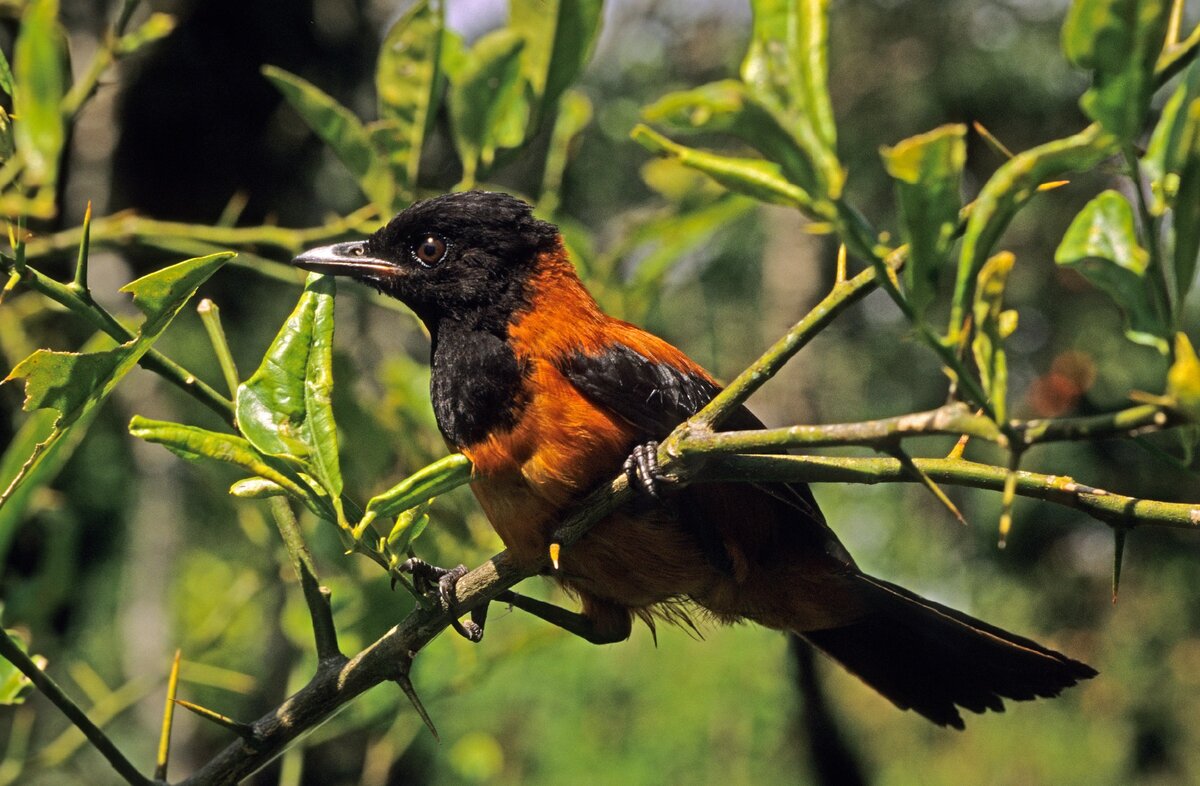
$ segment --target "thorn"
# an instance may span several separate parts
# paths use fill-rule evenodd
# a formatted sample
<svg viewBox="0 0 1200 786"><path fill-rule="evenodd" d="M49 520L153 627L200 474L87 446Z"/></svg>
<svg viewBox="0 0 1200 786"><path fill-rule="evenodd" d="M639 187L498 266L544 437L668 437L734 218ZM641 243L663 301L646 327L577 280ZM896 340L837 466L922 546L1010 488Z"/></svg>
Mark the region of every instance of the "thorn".
<svg viewBox="0 0 1200 786"><path fill-rule="evenodd" d="M549 547L549 554L553 567L556 571L560 569L559 558L561 548L561 544L557 542L552 542Z"/></svg>
<svg viewBox="0 0 1200 786"><path fill-rule="evenodd" d="M248 742L257 742L257 735L252 726L248 724L240 722L209 709L184 700L175 699L173 702L199 716L231 731Z"/></svg>
<svg viewBox="0 0 1200 786"><path fill-rule="evenodd" d="M955 445L947 455L947 460L960 460L963 456L967 445L970 439L970 435L964 433L957 441Z"/></svg>
<svg viewBox="0 0 1200 786"><path fill-rule="evenodd" d="M1036 190L1039 192L1045 192L1057 189L1067 185L1071 182L1068 180L1055 180L1053 181L1048 181L1039 185Z"/></svg>
<svg viewBox="0 0 1200 786"><path fill-rule="evenodd" d="M1112 589L1112 601L1113 605L1117 604L1121 572L1127 533L1128 529L1118 528L1114 530L1114 555Z"/></svg>
<svg viewBox="0 0 1200 786"><path fill-rule="evenodd" d="M440 742L440 737L435 726L415 690L407 672L407 666L405 672L395 680L402 690L436 741Z"/></svg>
<svg viewBox="0 0 1200 786"><path fill-rule="evenodd" d="M978 121L973 121L972 125L975 131L995 150L1008 159L1014 158L1014 153Z"/></svg>
<svg viewBox="0 0 1200 786"><path fill-rule="evenodd" d="M960 511L936 482L916 465L908 454L898 447L893 454L907 470L916 476L921 482L964 527L969 525Z"/></svg>
<svg viewBox="0 0 1200 786"><path fill-rule="evenodd" d="M1020 453L1014 451L1010 456L1009 469L1005 479L1002 501L1002 510L999 522L999 536L998 547L1003 550L1006 546L1007 538L1012 526L1012 513L1017 481L1017 470L1020 458Z"/></svg>
<svg viewBox="0 0 1200 786"><path fill-rule="evenodd" d="M844 243L839 245L836 264L836 274L835 279L836 283L844 283L847 279L847 248Z"/></svg>
<svg viewBox="0 0 1200 786"><path fill-rule="evenodd" d="M165 781L167 777L174 709L176 699L181 659L181 649L177 649L174 654L171 668L168 678L166 697L154 778L160 781Z"/></svg>

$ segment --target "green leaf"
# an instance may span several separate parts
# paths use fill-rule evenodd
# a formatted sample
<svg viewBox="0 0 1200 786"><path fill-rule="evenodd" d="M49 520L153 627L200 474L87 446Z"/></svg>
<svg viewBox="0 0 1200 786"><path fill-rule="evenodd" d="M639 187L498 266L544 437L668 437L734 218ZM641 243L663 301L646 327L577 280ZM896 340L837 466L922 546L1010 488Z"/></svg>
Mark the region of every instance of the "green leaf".
<svg viewBox="0 0 1200 786"><path fill-rule="evenodd" d="M430 499L471 481L472 463L465 455L456 453L445 457L415 472L385 492L370 499L367 504L365 514L356 529L364 530L377 518L397 515Z"/></svg>
<svg viewBox="0 0 1200 786"><path fill-rule="evenodd" d="M681 133L698 132L707 133L718 132L729 133L760 151L766 158L779 164L789 179L810 189L816 186L816 180L811 163L792 137L777 120L775 116L753 98L744 83L733 80L722 80L693 89L667 94L642 111L643 118L649 122L659 124Z"/></svg>
<svg viewBox="0 0 1200 786"><path fill-rule="evenodd" d="M520 35L524 41L521 57L521 74L536 99L533 115L534 124L540 124L543 118L548 117L559 98L576 80L589 59L601 25L603 5L602 0L511 0L509 29Z"/></svg>
<svg viewBox="0 0 1200 786"><path fill-rule="evenodd" d="M1092 169L1116 150L1116 139L1096 126L1091 126L1078 134L1049 142L1018 154L1001 166L984 185L974 203L962 240L947 339L950 344L957 343L962 328L969 297L978 273L995 244L1018 210L1036 194L1039 185L1071 171Z"/></svg>
<svg viewBox="0 0 1200 786"><path fill-rule="evenodd" d="M811 209L813 205L811 197L802 189L784 178L778 165L766 160L723 156L680 145L640 123L632 130L631 137L649 151L664 157L676 160L683 165L701 172L726 188L752 197L762 202Z"/></svg>
<svg viewBox="0 0 1200 786"><path fill-rule="evenodd" d="M452 87L449 105L456 147L464 166L464 185L473 185L479 166L487 167L492 163L498 143L499 120L512 110L513 103L522 101L520 77L520 57L525 40L513 30L500 29L482 37L467 54L465 59L454 65L447 64L447 74Z"/></svg>
<svg viewBox="0 0 1200 786"><path fill-rule="evenodd" d="M932 131L903 140L895 146L880 150L887 170L895 181L901 216L901 235L910 248L909 261L904 270L908 300L920 316L935 296L937 279L949 256L961 205L961 176L966 157L966 126L959 124L943 126Z"/></svg>
<svg viewBox="0 0 1200 786"><path fill-rule="evenodd" d="M1003 347L1003 340L1015 327L1013 312L1003 312L1003 295L1009 273L1016 259L1010 252L1002 252L989 259L980 271L973 309L976 327L972 348L983 386L989 397L997 422L1002 423L1006 417L1007 370L1006 357Z"/></svg>
<svg viewBox="0 0 1200 786"><path fill-rule="evenodd" d="M128 429L132 435L149 442L162 445L181 458L192 461L205 458L231 464L251 473L260 479L274 484L304 504L312 512L322 519L333 519L334 515L328 499L323 497L300 478L284 461L260 454L249 441L241 437L207 430L182 424L148 419L141 416L133 416Z"/></svg>
<svg viewBox="0 0 1200 786"><path fill-rule="evenodd" d="M95 409L148 351L200 285L235 254L225 252L181 262L150 274L123 287L122 291L132 293L135 304L147 315L136 337L114 349L97 352L75 353L38 350L16 366L4 381L25 379L25 411L48 408L58 411L59 415L50 434L38 444L20 471L0 497L1 508L50 454L52 449Z"/></svg>
<svg viewBox="0 0 1200 786"><path fill-rule="evenodd" d="M58 0L31 0L26 7L14 49L14 113L19 119L14 126L17 149L25 159L24 181L27 185L53 187L57 179L59 160L65 138L65 127L60 105L66 90L65 48L64 39L57 22Z"/></svg>
<svg viewBox="0 0 1200 786"><path fill-rule="evenodd" d="M1128 142L1140 133L1155 87L1154 67L1164 43L1170 8L1169 0L1074 0L1064 24L1062 40L1065 54L1076 65L1093 71L1093 84L1079 101L1086 114L1124 142Z"/></svg>
<svg viewBox="0 0 1200 786"><path fill-rule="evenodd" d="M397 187L391 210L397 210L411 200L416 188L422 148L434 118L441 73L441 51L445 35L443 3L439 0L418 0L390 28L381 47L375 77L380 124L373 128L372 137L386 153Z"/></svg>
<svg viewBox="0 0 1200 786"><path fill-rule="evenodd" d="M339 466L337 434L331 405L335 283L332 276L310 274L298 304L281 329L254 374L238 388L235 403L238 428L255 448L265 454L297 462L321 483L339 513L343 482Z"/></svg>
<svg viewBox="0 0 1200 786"><path fill-rule="evenodd" d="M137 29L122 36L117 43L116 50L117 54L124 56L134 53L146 45L165 38L175 29L176 21L172 15L165 13L152 13Z"/></svg>
<svg viewBox="0 0 1200 786"><path fill-rule="evenodd" d="M538 210L548 216L552 216L557 209L562 180L571 148L575 140L591 120L593 111L591 102L583 93L575 90L569 90L562 97L545 160L541 192L538 203Z"/></svg>
<svg viewBox="0 0 1200 786"><path fill-rule="evenodd" d="M392 211L394 198L391 174L385 162L376 150L366 129L351 112L312 84L284 70L269 65L263 67L262 72L280 92L315 134L328 145L356 179L362 191L385 215Z"/></svg>
<svg viewBox="0 0 1200 786"><path fill-rule="evenodd" d="M1162 215L1167 208L1174 205L1179 186L1179 177L1189 157L1189 140L1195 132L1190 122L1188 109L1200 96L1200 63L1193 63L1165 105L1152 134L1141 163L1143 172L1149 180L1154 198L1151 211L1156 215Z"/></svg>
<svg viewBox="0 0 1200 786"><path fill-rule="evenodd" d="M800 149L805 151L818 178L817 184L801 183L806 187L832 199L840 197L845 175L836 156L836 128L827 86L828 0L751 0L754 17L751 43L741 69L742 78L754 98L775 115L781 127L789 130Z"/></svg>
<svg viewBox="0 0 1200 786"><path fill-rule="evenodd" d="M10 706L24 703L26 691L33 683L14 665L5 658L0 658L0 706ZM24 637L19 631L5 629L4 634L23 652L28 652L28 645ZM43 670L48 663L43 656L35 655L31 659L38 668Z"/></svg>
<svg viewBox="0 0 1200 786"><path fill-rule="evenodd" d="M428 510L433 501L432 498L420 504L399 514L394 525L386 539L387 547L395 554L403 554L407 552L411 545L426 529L430 521Z"/></svg>
<svg viewBox="0 0 1200 786"><path fill-rule="evenodd" d="M1185 334L1181 332L1175 335L1175 359L1167 374L1167 396L1173 400L1173 405L1193 423L1200 423L1200 361L1191 342Z"/></svg>
<svg viewBox="0 0 1200 786"><path fill-rule="evenodd" d="M229 491L230 495L239 498L262 499L286 495L288 490L276 483L261 477L253 477L244 479L233 484Z"/></svg>
<svg viewBox="0 0 1200 786"><path fill-rule="evenodd" d="M664 220L652 222L653 229L649 234L655 244L637 266L630 285L634 292L642 294L659 290L664 277L683 256L697 249L711 245L713 238L756 207L753 200L730 194L707 205L681 214L671 213Z"/></svg>
<svg viewBox="0 0 1200 786"><path fill-rule="evenodd" d="M1198 255L1200 255L1200 98L1195 98L1186 107L1186 133L1179 142L1185 157L1179 176L1178 190L1174 200L1174 235L1173 262L1178 298L1177 306L1182 312L1182 304L1194 282Z"/></svg>
<svg viewBox="0 0 1200 786"><path fill-rule="evenodd" d="M1169 331L1152 300L1146 277L1149 254L1138 242L1133 209L1122 194L1109 189L1096 197L1083 208L1070 225L1055 254L1056 264L1074 269L1112 298L1126 315L1126 337L1137 343L1154 347L1166 355Z"/></svg>

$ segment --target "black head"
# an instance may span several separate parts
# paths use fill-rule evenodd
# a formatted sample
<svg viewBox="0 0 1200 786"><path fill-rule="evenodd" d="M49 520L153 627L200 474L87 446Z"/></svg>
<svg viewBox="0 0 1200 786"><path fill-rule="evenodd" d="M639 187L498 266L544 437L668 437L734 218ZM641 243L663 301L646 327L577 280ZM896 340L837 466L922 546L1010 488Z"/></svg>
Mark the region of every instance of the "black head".
<svg viewBox="0 0 1200 786"><path fill-rule="evenodd" d="M307 251L293 260L293 264L306 270L353 277L399 299L415 311L432 328L443 318L474 321L499 319L505 321L528 301L524 285L540 254L560 247L557 227L533 217L531 206L521 200L503 193L472 191L444 195L414 203L366 240L336 244Z"/></svg>

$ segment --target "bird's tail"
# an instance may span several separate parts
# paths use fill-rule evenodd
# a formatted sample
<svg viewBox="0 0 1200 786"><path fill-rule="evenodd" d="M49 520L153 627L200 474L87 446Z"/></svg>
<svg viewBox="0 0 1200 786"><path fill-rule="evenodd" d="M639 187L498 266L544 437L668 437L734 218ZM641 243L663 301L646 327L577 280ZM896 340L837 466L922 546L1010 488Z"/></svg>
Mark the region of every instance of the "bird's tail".
<svg viewBox="0 0 1200 786"><path fill-rule="evenodd" d="M939 725L964 728L958 707L981 713L987 710L1004 711L1003 699L1023 700L1057 696L1062 690L1097 674L1091 667L1048 648L927 599L885 581L859 575L871 613L848 626L798 633L902 709L911 709Z"/></svg>

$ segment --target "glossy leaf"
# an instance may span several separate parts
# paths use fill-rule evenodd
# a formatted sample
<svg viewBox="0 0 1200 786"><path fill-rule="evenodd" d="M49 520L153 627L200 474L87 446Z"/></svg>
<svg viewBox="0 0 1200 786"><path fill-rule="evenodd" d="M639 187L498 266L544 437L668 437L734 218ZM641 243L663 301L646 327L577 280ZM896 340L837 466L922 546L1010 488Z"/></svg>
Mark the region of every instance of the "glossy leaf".
<svg viewBox="0 0 1200 786"><path fill-rule="evenodd" d="M1155 87L1154 68L1165 40L1170 4L1169 0L1074 0L1066 18L1063 30L1063 49L1073 64L1093 71L1093 84L1080 99L1080 105L1088 116L1100 123L1107 131L1128 142L1140 133Z"/></svg>
<svg viewBox="0 0 1200 786"><path fill-rule="evenodd" d="M259 452L298 463L321 483L339 513L343 482L339 465L337 434L330 401L332 386L332 348L334 325L334 278L311 273L298 304L277 335L254 374L238 388L235 405L239 430Z"/></svg>
<svg viewBox="0 0 1200 786"><path fill-rule="evenodd" d="M811 209L813 202L808 193L783 177L779 166L766 160L723 156L680 145L643 125L637 125L631 134L632 138L648 150L659 155L679 161L683 165L701 172L726 188L768 203Z"/></svg>
<svg viewBox="0 0 1200 786"><path fill-rule="evenodd" d="M391 27L381 46L375 77L380 123L371 134L386 154L396 186L392 212L404 206L411 198L416 187L421 153L425 138L433 122L441 74L441 50L444 38L444 10L441 0L418 0Z"/></svg>
<svg viewBox="0 0 1200 786"><path fill-rule="evenodd" d="M209 459L230 464L253 474L257 478L274 484L301 502L318 517L328 519L332 518L332 510L327 501L307 485L285 462L260 454L247 439L235 435L216 432L182 424L149 419L141 416L133 416L128 429L133 436L149 442L162 445L175 454L187 460Z"/></svg>
<svg viewBox="0 0 1200 786"><path fill-rule="evenodd" d="M828 0L753 0L752 7L754 16L751 43L741 69L741 75L752 96L775 115L781 126L790 131L798 146L806 153L818 178L818 182L800 184L831 198L839 198L845 176L836 157L836 128L827 86Z"/></svg>
<svg viewBox="0 0 1200 786"><path fill-rule="evenodd" d="M1164 106L1158 122L1155 127L1141 163L1143 172L1149 180L1154 198L1151 211L1156 215L1162 215L1167 208L1174 205L1179 186L1179 177L1188 159L1189 139L1194 138L1188 109L1200 98L1200 63L1193 63Z"/></svg>
<svg viewBox="0 0 1200 786"><path fill-rule="evenodd" d="M152 273L123 287L146 316L137 336L114 349L98 352L76 353L38 350L16 366L4 381L25 379L25 411L49 408L59 413L52 431L37 447L0 498L0 506L4 505L47 457L51 449L99 405L151 347L200 285L234 255L226 252L182 262Z"/></svg>
<svg viewBox="0 0 1200 786"><path fill-rule="evenodd" d="M817 184L812 165L789 133L781 126L776 117L751 96L745 84L734 80L722 80L693 89L667 94L643 110L643 117L646 121L664 126L676 132L728 133L757 149L768 159L779 164L789 179L811 189Z"/></svg>
<svg viewBox="0 0 1200 786"><path fill-rule="evenodd" d="M447 66L447 74L452 86L449 104L456 146L464 168L464 184L472 186L478 167L491 165L498 144L499 121L517 103L523 101L520 79L521 55L525 42L515 31L503 29L483 36L459 63Z"/></svg>
<svg viewBox="0 0 1200 786"><path fill-rule="evenodd" d="M31 0L26 7L14 49L14 114L20 119L14 126L17 149L25 159L24 179L28 185L53 186L57 178L58 164L65 138L65 127L60 105L66 90L65 50L63 36L58 25L58 0Z"/></svg>
<svg viewBox="0 0 1200 786"><path fill-rule="evenodd" d="M938 277L950 254L961 205L961 177L966 158L966 126L959 124L943 126L927 133L912 137L881 151L888 174L895 180L901 215L901 235L910 248L909 261L904 270L908 300L920 316L934 297Z"/></svg>
<svg viewBox="0 0 1200 786"><path fill-rule="evenodd" d="M262 71L316 135L328 145L356 179L364 194L386 214L393 208L393 185L390 173L383 158L376 150L367 131L354 114L312 84L288 72L273 66L265 66Z"/></svg>
<svg viewBox="0 0 1200 786"><path fill-rule="evenodd" d="M1038 186L1067 172L1091 169L1116 151L1116 138L1093 126L1073 136L1052 141L1018 154L1001 166L984 185L974 203L962 240L947 340L953 343L958 340L967 308L967 303L978 273L995 244L1018 210L1038 193Z"/></svg>
<svg viewBox="0 0 1200 786"><path fill-rule="evenodd" d="M1146 276L1149 254L1138 242L1132 205L1118 192L1111 190L1102 193L1086 205L1072 222L1055 254L1056 264L1074 269L1110 296L1120 307L1126 317L1126 336L1134 342L1155 347L1165 354L1168 349L1166 338L1169 332L1151 298Z"/></svg>
<svg viewBox="0 0 1200 786"><path fill-rule="evenodd" d="M368 501L365 514L358 527L365 530L376 518L395 516L428 500L467 483L471 480L472 463L464 454L456 453L447 456L417 471L383 493L375 496Z"/></svg>
<svg viewBox="0 0 1200 786"><path fill-rule="evenodd" d="M1002 252L989 259L980 271L973 309L976 328L972 349L984 389L987 393L998 423L1003 423L1006 417L1007 365L1003 344L1004 337L1015 327L1014 317L1005 315L1013 313L1003 311L1003 298L1008 276L1016 259L1010 252Z"/></svg>
<svg viewBox="0 0 1200 786"><path fill-rule="evenodd" d="M524 41L521 57L520 74L536 99L533 121L537 124L550 113L562 94L574 83L589 59L601 26L603 5L602 0L511 0L509 29L520 35Z"/></svg>
<svg viewBox="0 0 1200 786"><path fill-rule="evenodd" d="M1173 405L1193 423L1200 423L1200 360L1191 342L1185 334L1181 332L1176 334L1174 343L1175 353L1174 362L1168 371L1166 391L1168 397L1173 401Z"/></svg>

